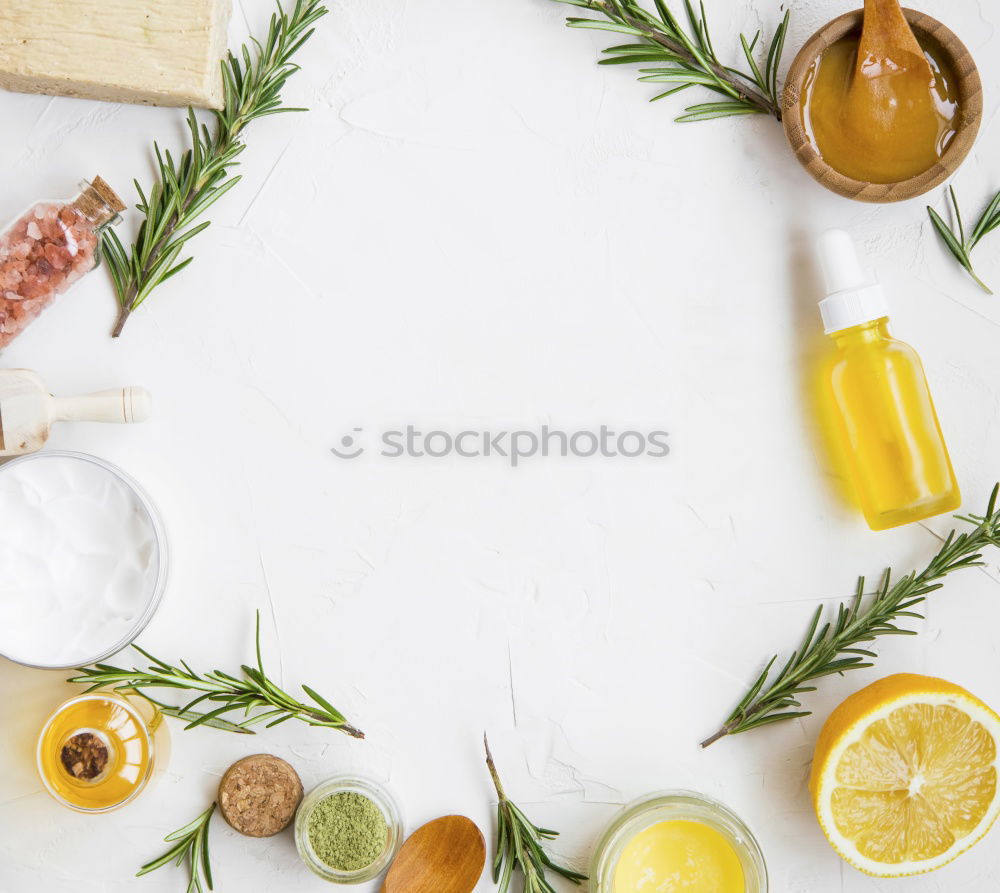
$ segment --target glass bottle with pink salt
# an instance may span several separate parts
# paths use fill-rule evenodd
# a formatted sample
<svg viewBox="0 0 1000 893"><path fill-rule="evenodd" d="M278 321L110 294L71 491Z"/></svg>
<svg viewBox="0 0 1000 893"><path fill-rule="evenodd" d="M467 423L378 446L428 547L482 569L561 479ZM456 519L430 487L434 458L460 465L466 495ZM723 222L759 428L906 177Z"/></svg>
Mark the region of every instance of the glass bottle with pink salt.
<svg viewBox="0 0 1000 893"><path fill-rule="evenodd" d="M45 200L32 205L0 235L0 349L5 347L60 294L97 265L101 228L118 222L118 215L126 206L102 178L96 176L92 182L82 182L79 196L69 200Z"/></svg>

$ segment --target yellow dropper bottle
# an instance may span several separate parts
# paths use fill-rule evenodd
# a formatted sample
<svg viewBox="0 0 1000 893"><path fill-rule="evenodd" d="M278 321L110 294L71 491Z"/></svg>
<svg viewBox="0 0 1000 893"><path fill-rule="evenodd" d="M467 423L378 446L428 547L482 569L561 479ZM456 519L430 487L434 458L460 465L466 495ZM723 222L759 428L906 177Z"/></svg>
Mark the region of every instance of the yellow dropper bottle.
<svg viewBox="0 0 1000 893"><path fill-rule="evenodd" d="M821 398L829 405L836 436L866 521L873 530L888 529L956 509L962 500L920 359L912 347L890 336L887 305L882 288L863 271L850 235L842 230L829 230L819 239L819 254L828 296L819 305L826 332L837 347L821 378Z"/></svg>

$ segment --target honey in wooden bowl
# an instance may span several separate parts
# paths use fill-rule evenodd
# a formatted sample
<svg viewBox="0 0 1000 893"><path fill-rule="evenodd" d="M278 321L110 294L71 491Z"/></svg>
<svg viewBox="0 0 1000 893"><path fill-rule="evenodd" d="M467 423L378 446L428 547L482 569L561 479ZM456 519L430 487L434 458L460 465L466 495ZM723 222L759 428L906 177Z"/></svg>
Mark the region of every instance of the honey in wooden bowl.
<svg viewBox="0 0 1000 893"><path fill-rule="evenodd" d="M804 99L799 108L802 124L821 157L837 171L856 180L877 183L895 183L915 177L933 167L943 157L958 131L960 100L955 73L939 45L926 39L921 46L931 71L904 58L898 60L890 58L868 63L878 71L869 76L855 75L860 33L852 32L826 48L808 69L804 85Z"/></svg>
<svg viewBox="0 0 1000 893"><path fill-rule="evenodd" d="M823 26L802 47L789 69L781 101L785 135L799 162L814 179L835 193L860 201L884 203L910 199L937 187L956 171L973 146L982 118L982 84L974 61L961 40L942 23L922 13L906 8L903 12L925 56L913 70L930 65L930 76L924 81L903 76L873 79L866 87L878 92L876 96L851 95L857 49L862 27L862 10L844 14Z"/></svg>

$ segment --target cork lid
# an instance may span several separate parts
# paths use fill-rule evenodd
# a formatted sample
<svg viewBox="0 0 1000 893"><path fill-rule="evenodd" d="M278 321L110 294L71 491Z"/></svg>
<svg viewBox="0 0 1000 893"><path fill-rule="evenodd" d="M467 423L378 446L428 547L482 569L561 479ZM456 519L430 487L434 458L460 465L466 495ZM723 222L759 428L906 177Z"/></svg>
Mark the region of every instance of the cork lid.
<svg viewBox="0 0 1000 893"><path fill-rule="evenodd" d="M126 208L125 204L104 179L96 175L91 182L81 184L83 192L73 201L73 206L98 226L108 223Z"/></svg>
<svg viewBox="0 0 1000 893"><path fill-rule="evenodd" d="M218 800L223 817L237 831L250 837L267 837L275 835L289 825L303 796L303 788L298 775L292 766L280 758L269 754L255 754L237 761L225 773L220 783Z"/></svg>

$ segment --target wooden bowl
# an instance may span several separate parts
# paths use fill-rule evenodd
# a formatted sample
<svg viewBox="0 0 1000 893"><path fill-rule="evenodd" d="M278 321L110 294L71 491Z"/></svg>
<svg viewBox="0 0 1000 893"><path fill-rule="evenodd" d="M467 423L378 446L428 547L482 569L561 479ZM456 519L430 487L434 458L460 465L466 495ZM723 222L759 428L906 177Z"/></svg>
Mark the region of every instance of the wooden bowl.
<svg viewBox="0 0 1000 893"><path fill-rule="evenodd" d="M920 44L935 43L943 50L942 60L948 63L958 78L959 116L956 133L941 159L926 171L914 177L894 183L873 183L854 179L835 170L825 162L809 139L802 122L802 105L805 79L812 64L830 45L854 31L860 32L864 13L860 10L841 15L824 26L806 42L795 58L788 72L782 96L782 114L785 133L797 159L820 184L842 196L864 202L887 203L914 198L941 184L956 171L972 147L980 126L983 107L982 86L978 70L968 50L955 34L940 22L929 16L911 9L903 10Z"/></svg>

